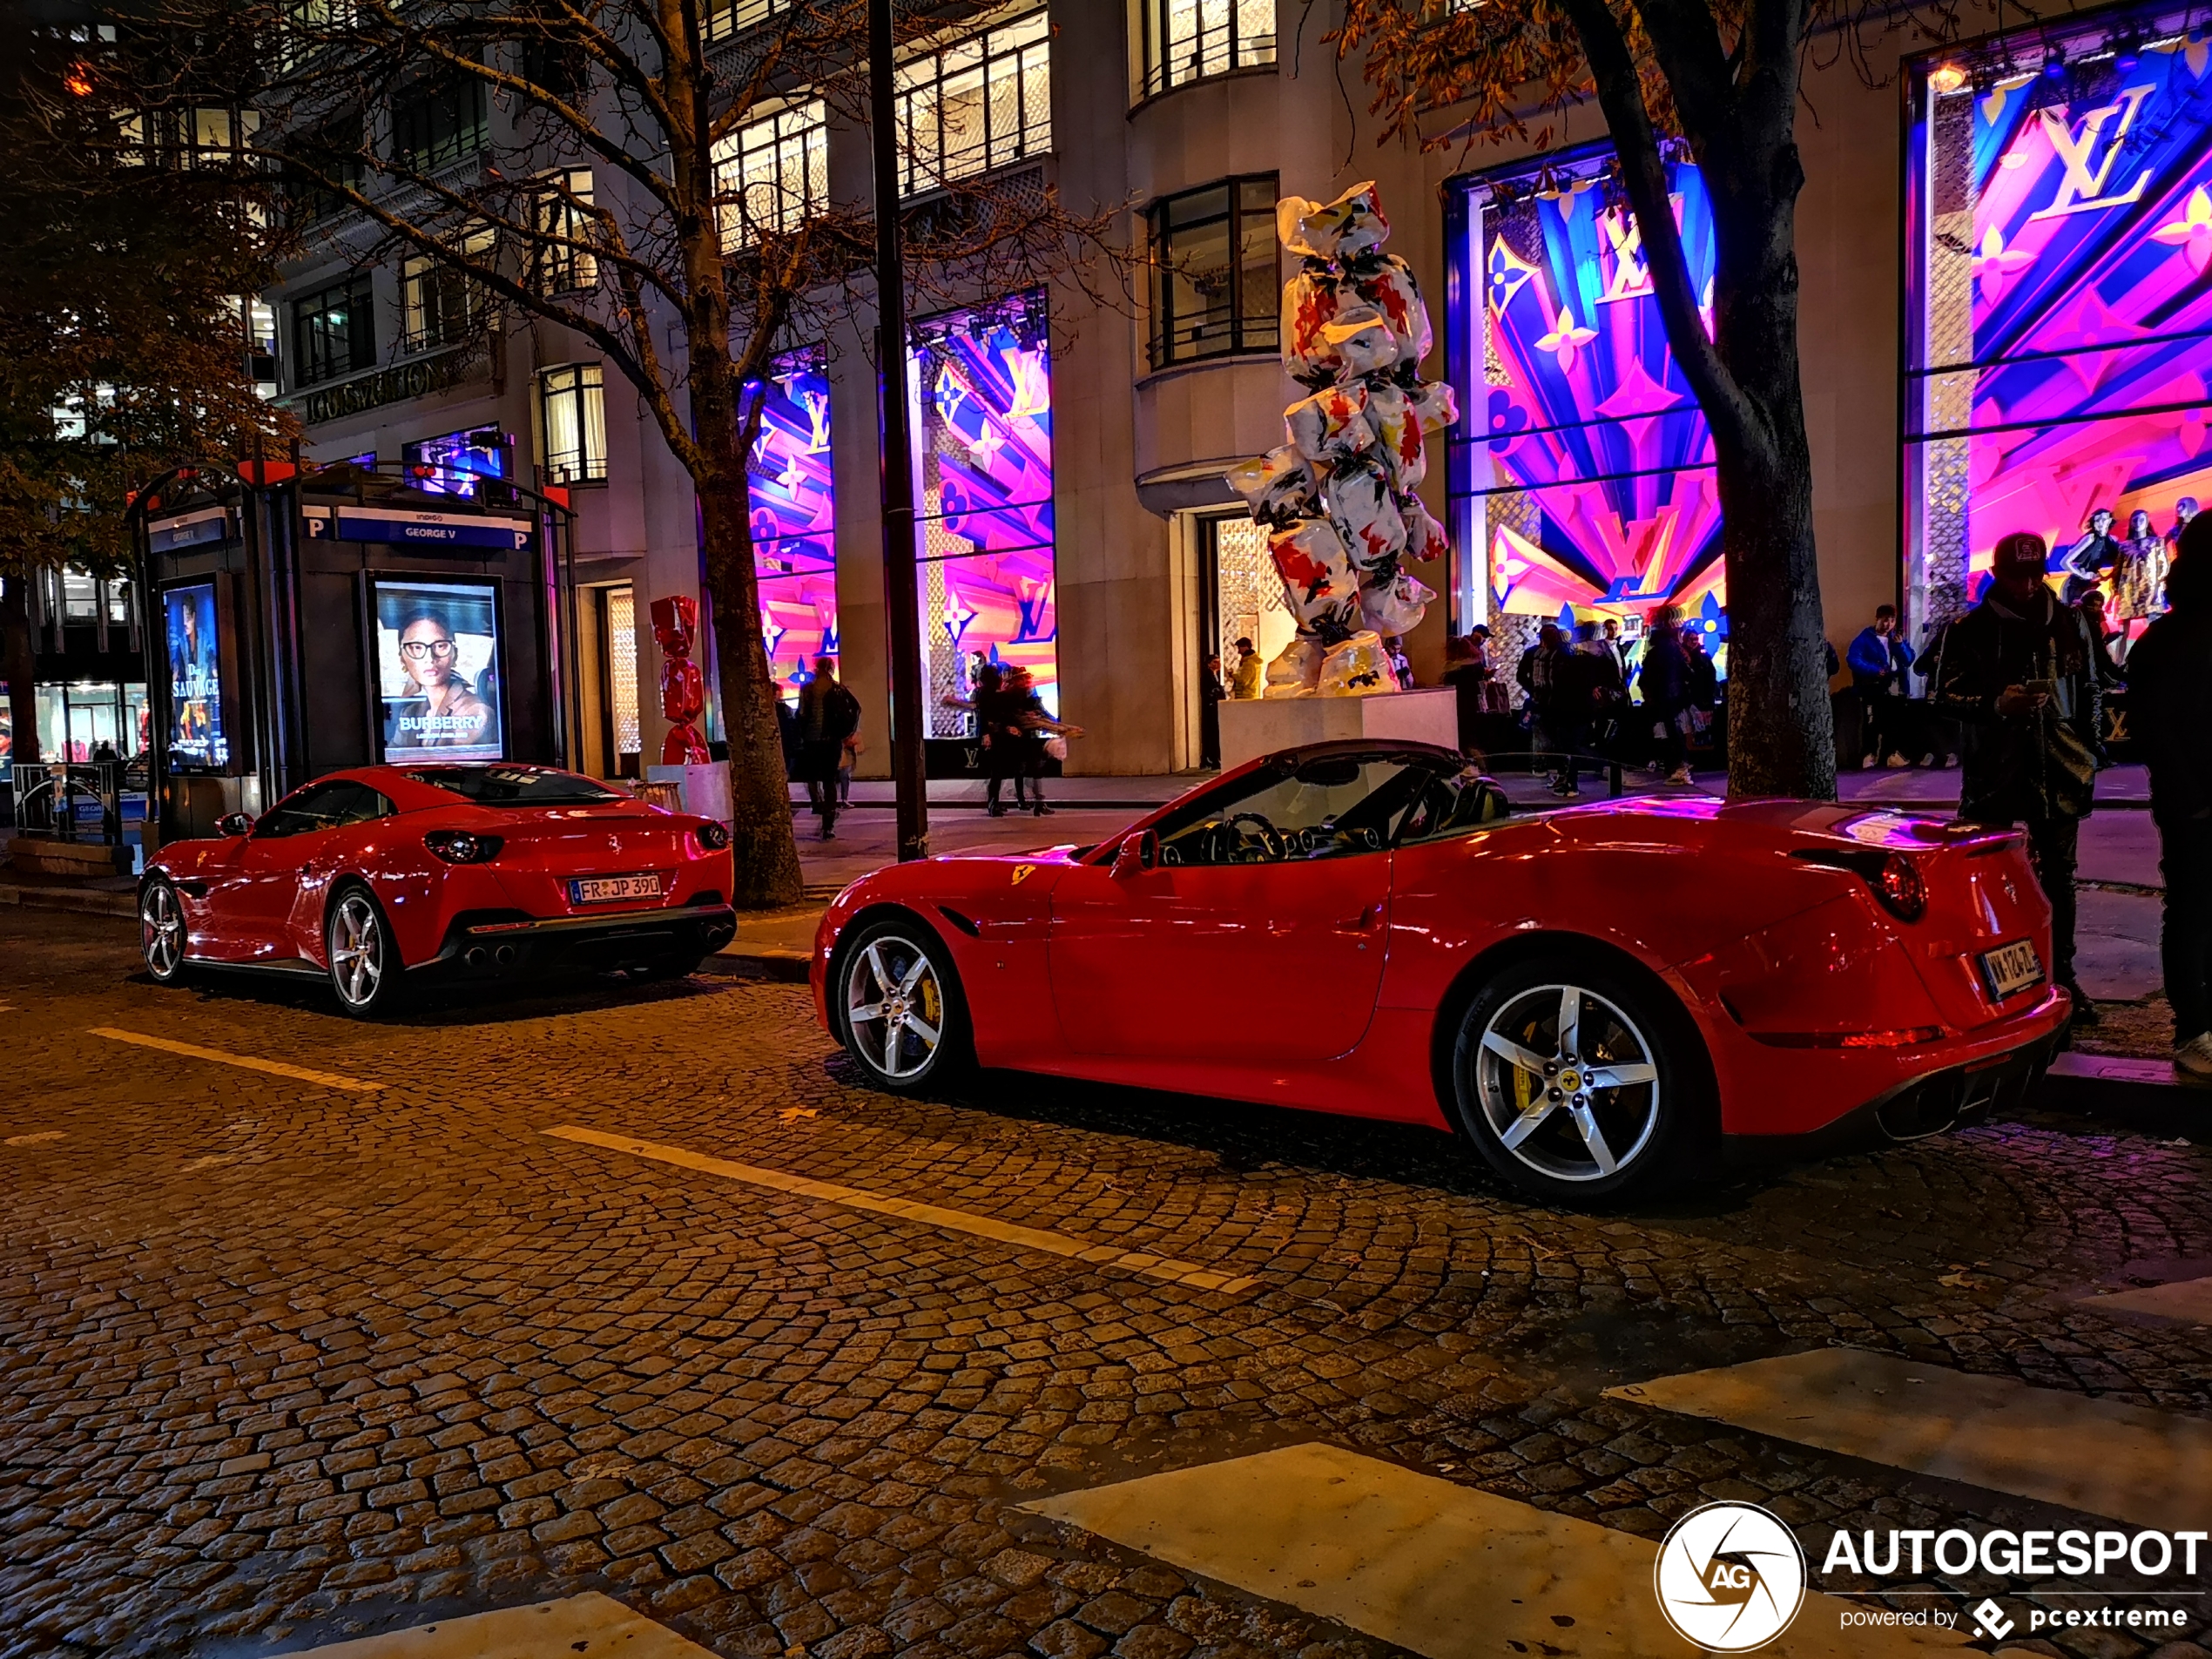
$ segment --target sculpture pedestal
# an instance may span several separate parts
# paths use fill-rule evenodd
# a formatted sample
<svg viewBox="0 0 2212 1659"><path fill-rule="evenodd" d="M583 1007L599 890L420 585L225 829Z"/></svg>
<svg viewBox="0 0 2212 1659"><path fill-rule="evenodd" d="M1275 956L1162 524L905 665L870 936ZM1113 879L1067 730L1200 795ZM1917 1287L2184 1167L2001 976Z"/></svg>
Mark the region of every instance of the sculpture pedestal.
<svg viewBox="0 0 2212 1659"><path fill-rule="evenodd" d="M1386 738L1415 740L1457 749L1457 691L1447 687L1358 697L1325 697L1224 700L1218 705L1223 770L1231 769L1254 757L1318 742L1345 738Z"/></svg>
<svg viewBox="0 0 2212 1659"><path fill-rule="evenodd" d="M675 783L680 786L683 811L727 823L731 817L727 765L711 761L704 765L652 765L645 768L646 781L656 783Z"/></svg>

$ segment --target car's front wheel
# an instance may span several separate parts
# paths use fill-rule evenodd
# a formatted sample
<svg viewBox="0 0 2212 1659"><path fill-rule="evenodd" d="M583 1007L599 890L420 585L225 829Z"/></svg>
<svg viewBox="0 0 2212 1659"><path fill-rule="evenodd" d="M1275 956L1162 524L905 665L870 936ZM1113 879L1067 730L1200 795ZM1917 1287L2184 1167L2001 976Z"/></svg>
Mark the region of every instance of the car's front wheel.
<svg viewBox="0 0 2212 1659"><path fill-rule="evenodd" d="M326 921L325 941L329 974L341 1007L348 1015L364 1018L389 1012L400 999L403 966L382 909L368 888L355 880L338 891Z"/></svg>
<svg viewBox="0 0 2212 1659"><path fill-rule="evenodd" d="M1672 1162L1687 1138L1698 1081L1684 1016L1662 988L1649 987L1591 953L1561 950L1510 965L1481 988L1461 1017L1453 1055L1454 1101L1462 1126L1487 1162L1509 1183L1536 1197L1572 1203L1618 1195L1647 1184Z"/></svg>
<svg viewBox="0 0 2212 1659"><path fill-rule="evenodd" d="M158 985L175 985L183 977L187 933L179 894L167 877L157 875L146 883L140 894L139 911L142 936L142 956L149 974Z"/></svg>
<svg viewBox="0 0 2212 1659"><path fill-rule="evenodd" d="M873 1086L904 1092L945 1081L967 1067L970 1057L970 1042L965 1007L952 962L943 945L919 921L893 918L869 924L841 954L832 992L844 1046Z"/></svg>

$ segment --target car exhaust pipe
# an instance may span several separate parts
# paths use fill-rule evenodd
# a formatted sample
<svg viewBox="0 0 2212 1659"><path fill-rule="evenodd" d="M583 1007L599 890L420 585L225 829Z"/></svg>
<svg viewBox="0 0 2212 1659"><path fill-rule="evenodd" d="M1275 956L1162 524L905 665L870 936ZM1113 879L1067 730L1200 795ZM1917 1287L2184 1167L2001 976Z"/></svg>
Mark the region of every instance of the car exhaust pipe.
<svg viewBox="0 0 2212 1659"><path fill-rule="evenodd" d="M514 966L516 954L513 946L503 945L497 948L494 954L494 961L499 972L505 973Z"/></svg>
<svg viewBox="0 0 2212 1659"><path fill-rule="evenodd" d="M482 973L487 970L490 964L490 954L482 946L475 946L469 948L463 953L462 961L471 971Z"/></svg>

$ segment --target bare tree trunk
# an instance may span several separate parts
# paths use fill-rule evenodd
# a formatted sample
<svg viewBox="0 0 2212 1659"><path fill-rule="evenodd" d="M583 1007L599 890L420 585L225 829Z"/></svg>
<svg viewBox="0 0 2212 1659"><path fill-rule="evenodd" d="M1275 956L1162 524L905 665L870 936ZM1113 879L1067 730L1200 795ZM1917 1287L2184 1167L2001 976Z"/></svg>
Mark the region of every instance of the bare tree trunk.
<svg viewBox="0 0 2212 1659"><path fill-rule="evenodd" d="M694 359L693 406L699 446L709 465L697 482L728 758L738 907L757 909L798 904L805 891L792 825L788 782L760 615L758 581L750 533L746 436L738 421L736 374L726 360Z"/></svg>
<svg viewBox="0 0 2212 1659"><path fill-rule="evenodd" d="M20 799L24 767L37 765L40 759L40 744L36 721L36 654L28 611L28 577L18 576L6 580L4 597L0 597L0 676L4 676L8 688L17 795Z"/></svg>
<svg viewBox="0 0 2212 1659"><path fill-rule="evenodd" d="M1835 752L1824 659L1823 617L1813 529L1811 456L1804 428L1797 339L1799 273L1794 253L1794 204L1803 178L1797 148L1785 134L1777 144L1747 143L1744 154L1730 157L1707 152L1706 172L1716 195L1715 348L1757 418L1750 422L1749 441L1730 423L1715 423L1716 482L1724 513L1722 542L1727 575L1729 623L1729 790L1734 797L1782 795L1827 799L1836 795Z"/></svg>

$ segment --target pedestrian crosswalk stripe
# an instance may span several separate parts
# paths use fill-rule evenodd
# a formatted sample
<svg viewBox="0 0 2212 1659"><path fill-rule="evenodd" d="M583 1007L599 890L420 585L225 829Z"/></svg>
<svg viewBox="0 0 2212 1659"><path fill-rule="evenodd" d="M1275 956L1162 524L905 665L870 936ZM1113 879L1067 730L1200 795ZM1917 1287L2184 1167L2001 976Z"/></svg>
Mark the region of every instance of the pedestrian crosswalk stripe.
<svg viewBox="0 0 2212 1659"><path fill-rule="evenodd" d="M2204 1527L2212 1515L2212 1422L2033 1386L2007 1378L1972 1374L1857 1349L1828 1348L1615 1387L1608 1395L1925 1474L1953 1480L2145 1527L2169 1530Z"/></svg>
<svg viewBox="0 0 2212 1659"><path fill-rule="evenodd" d="M704 1155L682 1148L572 1126L562 1126L542 1130L547 1136L593 1145L765 1188L813 1197L845 1207L902 1218L940 1229L1203 1290L1237 1295L1258 1285L1258 1278L1215 1271L1198 1264L1001 1221L990 1217L869 1191Z"/></svg>
<svg viewBox="0 0 2212 1659"><path fill-rule="evenodd" d="M91 1028L89 1035L203 1061L262 1072L334 1089L355 1092L382 1090L385 1084L297 1067L282 1062L234 1054L116 1028Z"/></svg>
<svg viewBox="0 0 2212 1659"><path fill-rule="evenodd" d="M2212 1278L2200 1278L2138 1288L2108 1295L2090 1296L2080 1298L2080 1305L2089 1309L2114 1310L2201 1325L2212 1325Z"/></svg>
<svg viewBox="0 0 2212 1659"><path fill-rule="evenodd" d="M587 1593L563 1599L449 1619L407 1629L293 1652L284 1659L569 1659L580 1653L592 1659L716 1659L711 1652L602 1594Z"/></svg>
<svg viewBox="0 0 2212 1659"><path fill-rule="evenodd" d="M1591 1659L1635 1659L1688 1650L1665 1623L1654 1591L1654 1541L1324 1444L1308 1444L1033 1501L1021 1507L1242 1590L1296 1607L1433 1659L1523 1652ZM1966 1636L1933 1627L1842 1628L1858 1604L1813 1592L1786 1633L1760 1654L1779 1659L1908 1655L1959 1649Z"/></svg>

